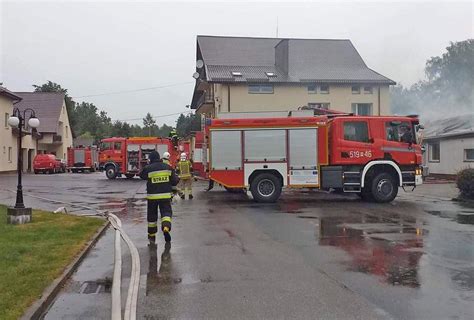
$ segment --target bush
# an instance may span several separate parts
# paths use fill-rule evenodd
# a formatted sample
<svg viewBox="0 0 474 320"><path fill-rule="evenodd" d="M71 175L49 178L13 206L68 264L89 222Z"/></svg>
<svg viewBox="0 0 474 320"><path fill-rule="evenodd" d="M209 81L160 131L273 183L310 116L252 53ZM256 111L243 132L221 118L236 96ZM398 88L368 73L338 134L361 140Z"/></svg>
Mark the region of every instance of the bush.
<svg viewBox="0 0 474 320"><path fill-rule="evenodd" d="M461 195L462 198L474 200L474 168L468 168L462 170L457 173L456 183L457 187L460 191Z"/></svg>

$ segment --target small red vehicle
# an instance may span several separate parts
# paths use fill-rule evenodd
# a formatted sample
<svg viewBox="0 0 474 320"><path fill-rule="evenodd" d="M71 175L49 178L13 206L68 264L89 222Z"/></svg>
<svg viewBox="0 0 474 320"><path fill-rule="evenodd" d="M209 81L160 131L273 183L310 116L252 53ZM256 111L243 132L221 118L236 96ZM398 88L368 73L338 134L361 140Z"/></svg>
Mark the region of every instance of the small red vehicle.
<svg viewBox="0 0 474 320"><path fill-rule="evenodd" d="M161 157L165 151L171 154L170 160L172 165L175 166L178 152L169 138L145 137L131 137L129 138L115 137L113 138L106 138L101 141L99 157L99 166L100 170L104 170L108 179L115 179L123 174L126 178L130 179L137 175L148 162L148 156L153 151L158 151Z"/></svg>
<svg viewBox="0 0 474 320"><path fill-rule="evenodd" d="M67 169L73 173L89 171L90 172L94 172L99 169L99 152L96 146L89 147L73 147L68 148L68 158Z"/></svg>
<svg viewBox="0 0 474 320"><path fill-rule="evenodd" d="M56 156L52 154L39 154L35 156L33 163L33 169L35 174L42 173L58 173L65 172L65 169L61 162L61 160L56 158Z"/></svg>

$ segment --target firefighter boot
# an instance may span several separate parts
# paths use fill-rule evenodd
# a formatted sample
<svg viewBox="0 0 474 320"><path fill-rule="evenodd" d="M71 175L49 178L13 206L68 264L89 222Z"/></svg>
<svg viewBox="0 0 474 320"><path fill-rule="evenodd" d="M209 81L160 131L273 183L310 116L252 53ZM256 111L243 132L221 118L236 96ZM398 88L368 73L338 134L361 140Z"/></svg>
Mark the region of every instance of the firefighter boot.
<svg viewBox="0 0 474 320"><path fill-rule="evenodd" d="M170 231L168 227L164 227L163 229L164 239L165 237L165 242L167 243L171 242L171 238Z"/></svg>
<svg viewBox="0 0 474 320"><path fill-rule="evenodd" d="M191 193L189 196L190 201L192 198L193 200L193 195Z"/></svg>
<svg viewBox="0 0 474 320"><path fill-rule="evenodd" d="M154 235L149 235L148 238L149 242L149 246L154 246L156 243L156 236Z"/></svg>

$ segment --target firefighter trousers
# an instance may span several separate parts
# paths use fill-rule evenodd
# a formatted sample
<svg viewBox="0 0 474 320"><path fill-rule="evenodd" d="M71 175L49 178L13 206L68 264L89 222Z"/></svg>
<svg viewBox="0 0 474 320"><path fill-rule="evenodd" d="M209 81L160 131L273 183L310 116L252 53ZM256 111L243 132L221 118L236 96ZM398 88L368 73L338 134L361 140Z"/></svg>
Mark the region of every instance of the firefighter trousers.
<svg viewBox="0 0 474 320"><path fill-rule="evenodd" d="M158 230L158 207L160 212L161 218L161 229L163 230L164 227L168 227L169 230L171 230L171 224L172 212L171 199L162 199L158 200L147 200L147 210L148 232L148 237L155 237Z"/></svg>
<svg viewBox="0 0 474 320"><path fill-rule="evenodd" d="M188 195L188 196L191 195L192 197L192 177L190 178L181 178L179 184L179 195L182 197Z"/></svg>

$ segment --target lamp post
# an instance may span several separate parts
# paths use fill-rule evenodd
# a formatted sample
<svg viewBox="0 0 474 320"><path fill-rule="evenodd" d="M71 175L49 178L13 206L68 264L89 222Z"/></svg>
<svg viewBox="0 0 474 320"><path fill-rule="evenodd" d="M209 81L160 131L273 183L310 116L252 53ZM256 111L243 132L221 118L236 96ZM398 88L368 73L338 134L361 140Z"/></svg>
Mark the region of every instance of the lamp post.
<svg viewBox="0 0 474 320"><path fill-rule="evenodd" d="M18 128L18 143L17 170L18 180L15 206L13 208L9 207L7 210L7 222L11 224L23 224L31 221L31 208L26 208L23 201L22 182L23 157L22 152L22 137L23 129L28 114L28 125L32 128L37 128L41 122L36 118L34 109L28 108L22 111L17 108L14 108L12 116L8 120L8 124L13 128Z"/></svg>

